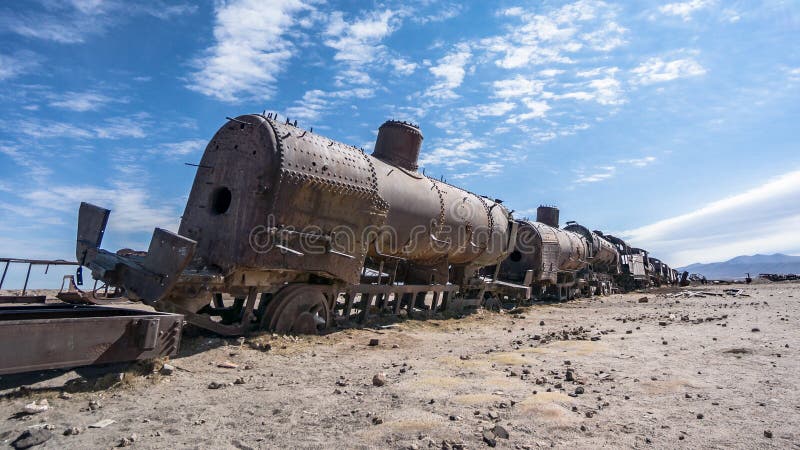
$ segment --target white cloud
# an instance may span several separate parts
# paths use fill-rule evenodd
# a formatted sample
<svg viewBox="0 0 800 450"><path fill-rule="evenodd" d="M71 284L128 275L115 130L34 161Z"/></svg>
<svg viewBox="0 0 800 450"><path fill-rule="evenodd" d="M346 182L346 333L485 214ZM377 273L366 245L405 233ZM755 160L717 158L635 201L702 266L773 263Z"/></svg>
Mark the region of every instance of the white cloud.
<svg viewBox="0 0 800 450"><path fill-rule="evenodd" d="M578 171L575 182L581 184L600 182L612 178L616 173L616 168L613 166L601 166L593 169L591 173L586 173L583 171Z"/></svg>
<svg viewBox="0 0 800 450"><path fill-rule="evenodd" d="M539 73L542 77L551 78L552 78L558 75L565 73L565 71L560 69L546 69L539 71Z"/></svg>
<svg viewBox="0 0 800 450"><path fill-rule="evenodd" d="M74 214L76 206L83 200L113 210L108 229L127 233L134 232L151 232L156 227L164 227L176 231L179 217L174 202L165 202L149 194L142 180L139 184L127 182L115 182L112 186L106 187L73 185L55 186L38 189L23 193L20 197L26 200L29 208L42 211L53 211L65 214Z"/></svg>
<svg viewBox="0 0 800 450"><path fill-rule="evenodd" d="M408 75L416 69L416 64L407 62L399 56L391 56L382 41L396 30L401 23L397 12L387 9L380 11L368 11L359 18L350 22L346 21L342 12L336 11L330 14L327 26L323 33L325 37L324 44L336 50L333 59L344 65L344 70L335 76L336 83L338 87L373 85L375 83L369 74L370 71L390 65L400 74Z"/></svg>
<svg viewBox="0 0 800 450"><path fill-rule="evenodd" d="M525 96L535 95L541 93L544 83L540 81L528 79L518 74L515 78L500 80L492 82L495 97L506 99L513 99Z"/></svg>
<svg viewBox="0 0 800 450"><path fill-rule="evenodd" d="M713 201L694 211L625 232L623 236L633 244L647 248L654 254L674 266L681 266L695 262L709 262L725 260L743 254L783 252L795 252L800 250L800 207L800 171L793 171L774 178L759 186L717 201Z"/></svg>
<svg viewBox="0 0 800 450"><path fill-rule="evenodd" d="M458 97L453 90L459 87L462 83L466 74L465 66L469 61L472 55L468 45L464 44L460 44L456 46L455 51L446 55L442 58L438 60L438 64L429 68L430 71L439 81L429 88L426 94L436 98L446 99Z"/></svg>
<svg viewBox="0 0 800 450"><path fill-rule="evenodd" d="M419 65L417 63L409 62L402 58L397 57L397 58L392 59L391 63L393 67L396 72L402 75L409 75L413 73Z"/></svg>
<svg viewBox="0 0 800 450"><path fill-rule="evenodd" d="M112 102L119 102L126 101L123 99L113 98L97 92L91 91L83 92L66 92L62 94L53 95L50 105L59 108L80 112L91 111L95 111Z"/></svg>
<svg viewBox="0 0 800 450"><path fill-rule="evenodd" d="M528 110L528 112L510 116L506 122L510 124L514 124L536 118L543 118L551 108L547 102L526 98L522 100Z"/></svg>
<svg viewBox="0 0 800 450"><path fill-rule="evenodd" d="M696 61L691 58L678 59L670 61L666 61L659 57L654 57L647 60L632 70L634 77L632 83L645 85L669 81L682 78L702 76L706 73L706 69Z"/></svg>
<svg viewBox="0 0 800 450"><path fill-rule="evenodd" d="M420 165L443 165L448 167L452 167L469 163L480 153L475 151L487 147L486 143L479 140L459 137L459 138L446 139L432 145L432 151L422 154L420 160Z"/></svg>
<svg viewBox="0 0 800 450"><path fill-rule="evenodd" d="M516 107L515 103L503 101L505 102L498 102L478 105L462 108L460 111L464 118L471 120L476 120L484 116L495 117L502 116L512 110Z"/></svg>
<svg viewBox="0 0 800 450"><path fill-rule="evenodd" d="M715 0L690 0L690 1L670 3L659 7L659 11L664 14L681 17L685 21L691 20L693 14L697 11L708 7L716 3Z"/></svg>
<svg viewBox="0 0 800 450"><path fill-rule="evenodd" d="M536 65L559 63L567 64L574 63L573 55L586 48L600 52L607 52L626 43L624 36L627 30L616 22L616 8L601 1L581 0L543 14L530 13L518 7L503 10L502 15L518 18L521 23L509 26L509 33L485 39L480 42L489 52L501 55L495 61L498 66L507 69L513 69Z"/></svg>
<svg viewBox="0 0 800 450"><path fill-rule="evenodd" d="M458 16L464 9L462 4L457 3L444 6L443 8L436 12L423 14L416 14L420 11L416 10L411 12L412 16L411 20L415 23L424 24L435 22L441 22Z"/></svg>
<svg viewBox="0 0 800 450"><path fill-rule="evenodd" d="M336 50L333 60L357 64L365 64L374 61L381 49L379 43L393 31L392 20L394 13L388 9L383 11L373 11L368 13L361 19L348 23L344 20L342 12L336 11L331 14L327 28L324 34L329 37L323 42L328 46Z"/></svg>
<svg viewBox="0 0 800 450"><path fill-rule="evenodd" d="M652 164L656 161L656 157L652 156L645 156L647 157L628 159L618 160L617 163L631 165L637 167L645 167Z"/></svg>
<svg viewBox="0 0 800 450"><path fill-rule="evenodd" d="M232 0L217 3L215 10L214 45L206 50L206 55L195 61L198 71L192 74L188 88L219 100L230 102L238 101L242 96L263 99L271 98L275 89L276 76L285 68L294 51L293 45L286 36L286 32L296 23L295 14L307 7L299 0L275 0L267 7L258 0Z"/></svg>
<svg viewBox="0 0 800 450"><path fill-rule="evenodd" d="M619 69L615 67L607 68L600 68L578 72L577 76L583 78L599 77L576 85L583 90L572 91L562 94L552 94L553 98L558 99L571 99L585 101L594 101L602 105L617 105L625 103L621 82L614 77Z"/></svg>
<svg viewBox="0 0 800 450"><path fill-rule="evenodd" d="M374 88L360 87L336 91L325 91L316 89L305 92L302 99L298 101L292 106L286 109L285 115L293 119L297 118L311 121L320 119L324 113L341 105L343 100L372 98L375 94Z"/></svg>

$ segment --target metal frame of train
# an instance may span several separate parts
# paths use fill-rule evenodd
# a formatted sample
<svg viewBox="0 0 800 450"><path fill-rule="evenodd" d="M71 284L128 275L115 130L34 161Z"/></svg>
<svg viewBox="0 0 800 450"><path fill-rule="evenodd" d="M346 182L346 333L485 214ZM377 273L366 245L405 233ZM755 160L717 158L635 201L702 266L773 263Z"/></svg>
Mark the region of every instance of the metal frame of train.
<svg viewBox="0 0 800 450"><path fill-rule="evenodd" d="M217 132L204 150L177 234L157 228L146 253L127 250L112 252L99 248L111 211L84 202L80 205L76 253L78 262L92 271L93 278L124 290L128 297L151 305L160 311L183 314L190 323L223 335L241 335L257 329L303 334L320 332L338 322L365 321L375 314L427 316L439 311L498 306L502 300L525 301L548 298L562 300L677 282L677 272L642 249L632 248L620 239L571 222L559 229L557 207L540 206L536 221L516 218L499 200L481 196L419 173L417 164L423 136L416 124L390 120L380 126L373 154L300 128L269 113L231 117Z"/></svg>

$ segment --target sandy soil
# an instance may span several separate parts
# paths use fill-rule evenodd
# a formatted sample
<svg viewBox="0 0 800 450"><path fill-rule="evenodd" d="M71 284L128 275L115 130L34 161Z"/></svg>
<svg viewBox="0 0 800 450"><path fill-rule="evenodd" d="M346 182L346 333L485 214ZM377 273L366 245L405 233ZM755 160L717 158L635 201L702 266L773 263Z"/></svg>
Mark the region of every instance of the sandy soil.
<svg viewBox="0 0 800 450"><path fill-rule="evenodd" d="M206 336L185 337L181 354L169 362L177 368L171 375L162 375L140 366L127 366L121 383L117 367L98 372L51 372L3 378L0 405L0 439L7 445L27 429L46 426L54 436L41 447L108 448L127 443L136 448L453 448L487 448L494 435L498 448L588 448L611 447L662 448L800 448L799 330L797 325L800 284L774 283L744 287L749 297L670 298L667 291L631 294L528 307L518 314L481 312L459 320L402 321L392 328L339 331L323 337L300 338L265 335L242 341ZM49 411L32 415L19 415L25 404L40 398L49 399ZM86 427L104 418L116 422L100 430ZM373 386L373 375L385 373L386 385ZM79 435L62 435L70 427L78 427ZM729 285L704 288L718 293ZM66 390L74 391L67 399L58 396ZM370 339L379 339L378 346L368 346ZM237 368L218 367L228 361ZM501 427L510 437L503 440Z"/></svg>

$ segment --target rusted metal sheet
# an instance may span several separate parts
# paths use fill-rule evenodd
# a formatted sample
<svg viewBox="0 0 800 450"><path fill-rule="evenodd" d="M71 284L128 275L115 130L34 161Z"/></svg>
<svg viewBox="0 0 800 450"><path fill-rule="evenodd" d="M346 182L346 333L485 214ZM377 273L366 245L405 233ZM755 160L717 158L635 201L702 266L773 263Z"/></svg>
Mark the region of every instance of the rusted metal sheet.
<svg viewBox="0 0 800 450"><path fill-rule="evenodd" d="M56 304L28 306L0 306L0 374L18 373L36 370L77 367L88 365L147 359L172 355L177 352L180 342L183 319L181 315L108 307Z"/></svg>
<svg viewBox="0 0 800 450"><path fill-rule="evenodd" d="M0 295L0 304L5 303L46 303L46 296L42 295Z"/></svg>

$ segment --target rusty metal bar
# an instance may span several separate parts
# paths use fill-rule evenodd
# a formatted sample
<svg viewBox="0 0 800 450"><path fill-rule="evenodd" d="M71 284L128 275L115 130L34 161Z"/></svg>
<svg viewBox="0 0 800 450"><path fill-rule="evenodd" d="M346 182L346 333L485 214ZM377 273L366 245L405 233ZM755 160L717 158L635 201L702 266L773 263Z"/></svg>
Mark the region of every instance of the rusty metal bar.
<svg viewBox="0 0 800 450"><path fill-rule="evenodd" d="M23 287L22 294L20 294L24 297L26 293L28 283L31 269L33 265L33 263L29 263L25 280Z"/></svg>
<svg viewBox="0 0 800 450"><path fill-rule="evenodd" d="M98 306L53 304L30 306L0 306L0 351L0 375L58 368L68 368L88 365L156 358L176 354L180 343L183 315L160 313L139 310Z"/></svg>
<svg viewBox="0 0 800 450"><path fill-rule="evenodd" d="M5 261L5 266L3 271L2 276L0 279L0 288L1 290L5 279L9 265L10 265L10 261Z"/></svg>

